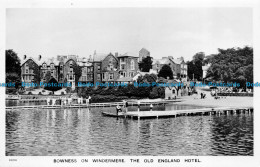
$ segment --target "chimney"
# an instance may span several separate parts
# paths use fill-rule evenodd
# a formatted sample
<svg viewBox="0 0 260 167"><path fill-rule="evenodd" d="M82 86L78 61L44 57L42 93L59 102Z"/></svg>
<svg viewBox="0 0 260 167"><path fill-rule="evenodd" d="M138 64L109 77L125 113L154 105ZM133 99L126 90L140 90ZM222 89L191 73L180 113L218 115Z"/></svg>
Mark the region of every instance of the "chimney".
<svg viewBox="0 0 260 167"><path fill-rule="evenodd" d="M25 60L27 56L25 54L24 56L24 60Z"/></svg>
<svg viewBox="0 0 260 167"><path fill-rule="evenodd" d="M38 59L40 62L41 59L41 55L39 55Z"/></svg>

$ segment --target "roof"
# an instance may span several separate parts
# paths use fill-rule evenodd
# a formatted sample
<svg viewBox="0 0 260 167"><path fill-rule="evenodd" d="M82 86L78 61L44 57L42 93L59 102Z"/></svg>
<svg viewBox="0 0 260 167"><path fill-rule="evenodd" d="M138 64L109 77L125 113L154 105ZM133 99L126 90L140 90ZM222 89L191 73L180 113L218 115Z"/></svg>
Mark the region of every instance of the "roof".
<svg viewBox="0 0 260 167"><path fill-rule="evenodd" d="M99 53L95 53L93 56L93 61L103 61L108 55L109 54Z"/></svg>
<svg viewBox="0 0 260 167"><path fill-rule="evenodd" d="M149 52L146 48L142 48L139 52L143 51L148 52Z"/></svg>
<svg viewBox="0 0 260 167"><path fill-rule="evenodd" d="M123 54L118 56L119 57L134 57L138 58L139 57L134 54L130 52L127 52Z"/></svg>
<svg viewBox="0 0 260 167"><path fill-rule="evenodd" d="M169 63L171 60L167 58L162 58L164 59L156 59L153 61L153 65L158 63L159 64L169 64Z"/></svg>

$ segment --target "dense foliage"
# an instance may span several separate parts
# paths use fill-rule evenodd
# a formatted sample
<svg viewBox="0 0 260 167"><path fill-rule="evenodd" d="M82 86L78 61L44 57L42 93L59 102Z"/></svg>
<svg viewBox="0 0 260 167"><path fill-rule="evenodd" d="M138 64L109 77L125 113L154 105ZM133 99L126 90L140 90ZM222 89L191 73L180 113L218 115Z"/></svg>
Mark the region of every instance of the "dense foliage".
<svg viewBox="0 0 260 167"><path fill-rule="evenodd" d="M173 79L173 73L170 66L168 65L163 65L161 69L158 74L158 77L162 77L166 79L167 79L168 76L170 79Z"/></svg>
<svg viewBox="0 0 260 167"><path fill-rule="evenodd" d="M128 86L124 87L100 87L94 88L96 87L77 87L77 92L79 96L87 97L89 96L93 97L91 102L110 101L119 101L123 99L131 98L131 99L152 98L164 98L164 88L154 87L151 86L147 87L139 87L135 86L132 84L128 84ZM137 81L139 84L156 82L157 78L158 77L154 74L147 74L139 77Z"/></svg>
<svg viewBox="0 0 260 167"><path fill-rule="evenodd" d="M218 54L213 55L206 57L205 62L211 64L210 68L208 69L207 76L205 77L210 78L209 77L217 81L232 82L236 82L240 83L241 86L245 85L245 82L253 82L253 48L249 47L245 46L247 47L241 48L240 48L218 49Z"/></svg>
<svg viewBox="0 0 260 167"><path fill-rule="evenodd" d="M46 87L43 88L50 91L52 91L53 95L55 93L53 92L59 90L62 88L58 86L57 87L58 83L55 78L51 78L48 83ZM56 83L56 87L55 85Z"/></svg>
<svg viewBox="0 0 260 167"><path fill-rule="evenodd" d="M139 68L141 72L149 72L150 70L151 68L152 70L152 64L153 62L151 57L150 56L146 56L148 57L142 59L142 60L139 64Z"/></svg>
<svg viewBox="0 0 260 167"><path fill-rule="evenodd" d="M75 63L74 62L72 66L74 73L75 71L75 83L78 83L79 79L80 78L82 74L82 70L80 66Z"/></svg>
<svg viewBox="0 0 260 167"><path fill-rule="evenodd" d="M200 53L196 53L193 57L193 60L187 63L188 65L188 75L189 79L202 80L203 74L203 72L202 68L204 57L205 59L205 54L202 52L198 52Z"/></svg>
<svg viewBox="0 0 260 167"><path fill-rule="evenodd" d="M12 50L6 50L6 79L6 83L11 82L15 82L17 86L17 83L20 83L21 75L20 59L19 58L16 53Z"/></svg>

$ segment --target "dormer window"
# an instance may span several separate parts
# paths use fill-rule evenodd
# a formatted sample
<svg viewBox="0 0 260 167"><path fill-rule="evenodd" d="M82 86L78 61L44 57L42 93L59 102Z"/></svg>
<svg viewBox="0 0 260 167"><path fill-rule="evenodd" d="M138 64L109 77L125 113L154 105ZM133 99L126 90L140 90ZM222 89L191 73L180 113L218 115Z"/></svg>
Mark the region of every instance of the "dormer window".
<svg viewBox="0 0 260 167"><path fill-rule="evenodd" d="M44 68L48 67L47 66L44 62L43 67Z"/></svg>

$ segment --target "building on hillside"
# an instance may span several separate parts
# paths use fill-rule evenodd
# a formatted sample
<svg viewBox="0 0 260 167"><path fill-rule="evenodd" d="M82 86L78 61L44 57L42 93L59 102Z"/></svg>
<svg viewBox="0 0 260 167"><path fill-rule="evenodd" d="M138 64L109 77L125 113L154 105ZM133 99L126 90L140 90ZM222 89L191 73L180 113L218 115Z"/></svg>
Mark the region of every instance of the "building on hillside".
<svg viewBox="0 0 260 167"><path fill-rule="evenodd" d="M187 82L187 75L188 67L186 63L185 62L183 57L181 57L176 59L172 58L171 57L172 61L176 64L176 70L177 76L174 77L180 79L183 81Z"/></svg>
<svg viewBox="0 0 260 167"><path fill-rule="evenodd" d="M139 57L138 62L143 61L141 60L147 57L150 57L150 53L147 49L143 48L139 51Z"/></svg>
<svg viewBox="0 0 260 167"><path fill-rule="evenodd" d="M166 65L170 66L173 73L173 76L176 76L177 74L176 68L176 64L173 62L172 58L168 57L162 57L162 59L154 59L152 66L153 71L156 71L157 73L158 74L160 70L161 70L164 65Z"/></svg>
<svg viewBox="0 0 260 167"><path fill-rule="evenodd" d="M162 57L162 59L156 59L153 61L152 70L157 72L157 75L161 69L164 65L169 65L171 68L173 73L173 77L176 79L180 79L185 82L187 81L187 65L182 57L175 59L171 56L167 56L169 57Z"/></svg>
<svg viewBox="0 0 260 167"><path fill-rule="evenodd" d="M128 52L124 54L118 56L119 68L118 67L119 76L117 82L132 82L132 78L136 75L139 68L138 67L138 57L131 53ZM122 78L126 78L124 79L122 81Z"/></svg>
<svg viewBox="0 0 260 167"><path fill-rule="evenodd" d="M21 63L21 81L27 85L31 83L35 83L39 84L40 80L40 75L39 64L32 58L31 57L27 58L26 54L24 57L24 58Z"/></svg>
<svg viewBox="0 0 260 167"><path fill-rule="evenodd" d="M97 53L95 52L93 56L93 62L92 60L93 68L93 79L95 85L97 82L102 83L114 83L118 77L118 71L117 73L118 65L118 60L112 53L106 54Z"/></svg>

